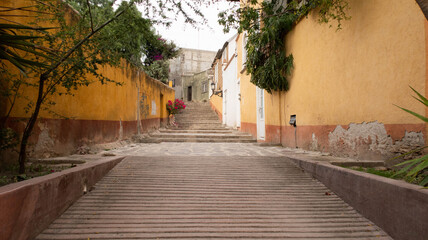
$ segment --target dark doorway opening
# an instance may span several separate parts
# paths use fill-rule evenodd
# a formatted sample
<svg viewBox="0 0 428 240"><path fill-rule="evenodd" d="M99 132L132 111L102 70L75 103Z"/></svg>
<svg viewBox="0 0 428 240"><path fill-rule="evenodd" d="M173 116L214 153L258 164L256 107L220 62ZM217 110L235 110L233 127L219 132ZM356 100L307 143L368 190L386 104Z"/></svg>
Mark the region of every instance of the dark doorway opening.
<svg viewBox="0 0 428 240"><path fill-rule="evenodd" d="M192 101L192 86L189 86L187 90L187 101Z"/></svg>

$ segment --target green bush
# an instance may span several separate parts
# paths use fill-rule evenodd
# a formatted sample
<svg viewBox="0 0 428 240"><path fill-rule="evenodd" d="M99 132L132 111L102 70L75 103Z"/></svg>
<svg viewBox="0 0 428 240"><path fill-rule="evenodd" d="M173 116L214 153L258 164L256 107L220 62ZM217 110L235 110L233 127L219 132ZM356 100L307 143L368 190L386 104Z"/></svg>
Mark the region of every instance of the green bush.
<svg viewBox="0 0 428 240"><path fill-rule="evenodd" d="M418 158L406 161L405 161L395 166L404 167L394 175L399 175L405 173L408 178L414 179L418 177L422 177L423 179L419 185L424 186L428 186L428 154ZM410 87L417 95L418 97L412 96L417 100L423 104L428 108L428 100L422 95L414 89ZM424 121L424 122L428 122L428 118L425 117L408 109L397 106L401 109L411 114Z"/></svg>

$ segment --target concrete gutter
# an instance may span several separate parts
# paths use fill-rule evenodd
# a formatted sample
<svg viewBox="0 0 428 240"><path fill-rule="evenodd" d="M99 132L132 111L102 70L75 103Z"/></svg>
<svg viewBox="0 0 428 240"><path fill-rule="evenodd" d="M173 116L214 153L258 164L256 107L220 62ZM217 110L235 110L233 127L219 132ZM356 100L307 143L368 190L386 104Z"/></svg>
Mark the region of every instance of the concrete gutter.
<svg viewBox="0 0 428 240"><path fill-rule="evenodd" d="M53 221L57 218L70 206L87 191L88 191L117 164L125 157L109 157L72 168L56 173L0 187L0 239L18 240L25 239L33 239Z"/></svg>
<svg viewBox="0 0 428 240"><path fill-rule="evenodd" d="M397 240L419 240L427 239L428 235L428 189L424 189L416 185L367 173L352 170L332 165L329 163L291 157L290 159L298 166L328 187L350 205L364 216L380 227L393 238Z"/></svg>

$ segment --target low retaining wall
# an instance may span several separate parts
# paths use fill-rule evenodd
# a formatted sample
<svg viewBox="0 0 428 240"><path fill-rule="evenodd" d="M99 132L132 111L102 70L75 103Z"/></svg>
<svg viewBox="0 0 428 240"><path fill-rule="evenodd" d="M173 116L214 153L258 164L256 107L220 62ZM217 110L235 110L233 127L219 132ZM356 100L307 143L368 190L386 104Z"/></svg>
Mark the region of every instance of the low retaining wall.
<svg viewBox="0 0 428 240"><path fill-rule="evenodd" d="M334 166L328 163L290 158L294 163L320 181L360 213L380 227L393 238L397 240L419 240L427 239L428 234L428 190L402 181L386 178L370 174Z"/></svg>
<svg viewBox="0 0 428 240"><path fill-rule="evenodd" d="M117 164L125 157L110 157L59 172L17 183L8 185L0 188L0 239L16 240L31 239L35 237L48 226L51 222L57 218L72 204L83 195L85 190L87 191L113 168Z"/></svg>

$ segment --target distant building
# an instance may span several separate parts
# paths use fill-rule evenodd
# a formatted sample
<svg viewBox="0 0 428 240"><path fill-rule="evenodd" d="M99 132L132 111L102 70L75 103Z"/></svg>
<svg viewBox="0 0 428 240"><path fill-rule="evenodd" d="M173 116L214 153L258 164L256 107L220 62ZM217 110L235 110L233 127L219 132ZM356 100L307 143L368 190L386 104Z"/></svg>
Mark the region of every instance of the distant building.
<svg viewBox="0 0 428 240"><path fill-rule="evenodd" d="M238 34L236 34L225 42L222 48L218 52L212 63L212 69L214 74L213 78L213 82L215 85L215 91L213 95L210 94L211 98L211 103L215 105L213 107L217 114L221 115L222 122L227 126L233 128L240 128L241 124L240 91L240 79L238 78L237 51L237 46Z"/></svg>
<svg viewBox="0 0 428 240"><path fill-rule="evenodd" d="M211 68L206 70L189 76L182 76L182 86L183 90L184 100L200 102L204 101L208 101L210 96L210 83L212 82L213 74Z"/></svg>
<svg viewBox="0 0 428 240"><path fill-rule="evenodd" d="M185 48L181 48L179 56L175 58L170 60L170 70L169 79L172 83L172 85L175 90L175 98L183 99L187 100L187 96L184 95L183 86L182 81L183 77L191 77L195 74L200 73L206 70L211 68L212 61L216 55L217 52L213 51L200 50L194 49Z"/></svg>

